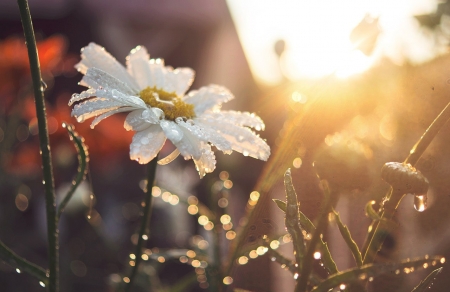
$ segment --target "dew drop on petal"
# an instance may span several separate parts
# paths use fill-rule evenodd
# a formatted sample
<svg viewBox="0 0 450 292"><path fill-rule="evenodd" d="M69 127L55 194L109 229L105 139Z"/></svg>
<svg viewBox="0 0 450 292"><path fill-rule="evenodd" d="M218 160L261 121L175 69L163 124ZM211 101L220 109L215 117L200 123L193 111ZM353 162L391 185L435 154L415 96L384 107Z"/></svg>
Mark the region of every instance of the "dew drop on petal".
<svg viewBox="0 0 450 292"><path fill-rule="evenodd" d="M415 195L414 200L414 207L416 211L422 212L426 210L427 206L427 195L425 194L423 195Z"/></svg>
<svg viewBox="0 0 450 292"><path fill-rule="evenodd" d="M20 274L21 272L21 270L17 268L16 267L16 272Z"/></svg>
<svg viewBox="0 0 450 292"><path fill-rule="evenodd" d="M44 282L41 281L39 282L40 286L45 287L46 286Z"/></svg>

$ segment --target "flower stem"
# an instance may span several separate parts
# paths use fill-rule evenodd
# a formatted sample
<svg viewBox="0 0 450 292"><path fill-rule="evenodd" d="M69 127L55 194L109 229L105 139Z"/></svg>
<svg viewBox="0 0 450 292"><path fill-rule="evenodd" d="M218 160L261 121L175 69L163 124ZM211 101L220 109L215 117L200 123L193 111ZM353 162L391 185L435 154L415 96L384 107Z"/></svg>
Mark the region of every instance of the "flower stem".
<svg viewBox="0 0 450 292"><path fill-rule="evenodd" d="M386 221L382 219L390 220L395 213L400 202L404 196L404 194L400 194L391 188L385 198L386 198L380 211L381 220L372 222L372 229L367 238L363 248L364 264L368 264L373 262L377 253L381 248L386 236L385 231L380 226L381 222ZM404 162L406 164L411 164L413 167L418 161L424 152L445 124L450 118L450 102L440 113L413 147Z"/></svg>
<svg viewBox="0 0 450 292"><path fill-rule="evenodd" d="M48 244L49 258L49 280L48 291L53 292L59 291L59 264L58 241L58 235L55 199L54 183L47 123L44 97L43 92L45 90L41 75L37 49L30 12L27 0L18 0L18 4L20 12L20 16L23 27L30 63L31 75L33 83L39 134L40 146L43 168L43 180L45 191L47 219L47 227L49 246Z"/></svg>
<svg viewBox="0 0 450 292"><path fill-rule="evenodd" d="M151 217L152 209L152 189L155 178L157 162L158 160L156 156L151 162L147 164L147 186L145 192L145 196L143 208L143 215L141 224L138 236L138 240L135 251L135 263L132 269L131 273L129 277L129 281L124 291L131 291L139 266L142 260L141 256L143 247L145 242L149 239L150 235L149 226Z"/></svg>
<svg viewBox="0 0 450 292"><path fill-rule="evenodd" d="M28 273L32 275L42 282L46 285L48 284L47 272L42 268L33 263L26 260L15 253L10 249L2 242L0 240L0 258L11 266L20 270Z"/></svg>

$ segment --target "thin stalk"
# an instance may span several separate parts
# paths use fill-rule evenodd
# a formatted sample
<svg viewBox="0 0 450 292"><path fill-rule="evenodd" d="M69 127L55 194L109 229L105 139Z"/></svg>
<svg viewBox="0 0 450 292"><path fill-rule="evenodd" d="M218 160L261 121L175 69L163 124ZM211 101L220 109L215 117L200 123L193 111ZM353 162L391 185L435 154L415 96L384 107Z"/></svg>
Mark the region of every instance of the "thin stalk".
<svg viewBox="0 0 450 292"><path fill-rule="evenodd" d="M55 191L50 149L49 138L46 115L44 96L43 91L45 90L41 75L37 49L36 44L31 16L27 0L18 0L18 4L20 12L20 16L24 32L29 57L31 73L33 84L37 117L38 123L40 147L43 169L43 180L45 191L47 222L49 262L49 280L48 291L53 292L59 291L59 264L58 241L58 231L57 227L58 221L56 214Z"/></svg>
<svg viewBox="0 0 450 292"><path fill-rule="evenodd" d="M367 238L363 246L364 264L368 264L373 262L377 253L381 248L385 238L384 232L379 227L380 223L384 219L390 220L395 213L400 202L404 196L404 194L399 194L391 189L386 196L385 202L379 212L382 220L372 223L372 229ZM450 118L450 102L441 112L432 123L415 145L414 145L404 163L407 164L415 165L435 137Z"/></svg>
<svg viewBox="0 0 450 292"><path fill-rule="evenodd" d="M28 273L32 275L42 282L46 285L48 284L47 271L33 263L26 260L15 253L10 249L2 242L0 240L0 258L14 268L19 269L18 272L23 271Z"/></svg>
<svg viewBox="0 0 450 292"><path fill-rule="evenodd" d="M83 141L83 138L78 135L74 130L73 126L63 123L63 127L67 129L70 137L74 144L77 150L78 156L78 162L79 164L77 174L69 190L66 194L64 198L59 205L57 209L57 218L59 219L64 211L66 206L81 183L85 179L87 171L88 152L86 146Z"/></svg>
<svg viewBox="0 0 450 292"><path fill-rule="evenodd" d="M158 160L156 156L151 162L147 164L147 186L145 192L145 196L143 208L143 215L141 224L138 236L138 240L135 251L135 263L132 269L131 273L129 277L129 281L124 291L131 291L139 266L142 260L142 251L144 244L150 237L150 232L149 227L152 211L152 189L155 178L157 162Z"/></svg>
<svg viewBox="0 0 450 292"><path fill-rule="evenodd" d="M308 280L312 271L313 257L317 245L327 225L328 215L332 210L336 196L330 193L328 187L325 184L324 187L325 200L323 206L319 214L317 226L314 232L310 242L303 259L302 268L302 273L296 285L295 292L305 292L307 288Z"/></svg>

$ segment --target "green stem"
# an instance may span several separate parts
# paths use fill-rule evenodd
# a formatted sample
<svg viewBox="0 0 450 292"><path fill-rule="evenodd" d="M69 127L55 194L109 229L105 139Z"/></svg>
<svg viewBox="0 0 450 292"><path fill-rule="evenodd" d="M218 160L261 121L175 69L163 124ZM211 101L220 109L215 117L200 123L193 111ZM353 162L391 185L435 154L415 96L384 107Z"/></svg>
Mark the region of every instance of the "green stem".
<svg viewBox="0 0 450 292"><path fill-rule="evenodd" d="M77 150L78 156L78 161L79 165L77 174L69 190L59 205L57 209L57 218L59 219L64 211L66 206L81 183L85 178L87 170L87 166L88 154L87 149L83 142L82 137L78 136L78 134L74 131L73 126L63 123L63 127L65 127L68 131L69 135L74 143Z"/></svg>
<svg viewBox="0 0 450 292"><path fill-rule="evenodd" d="M404 196L404 194L400 192L394 190L388 194L390 194L388 199L383 203L382 209L382 213L380 217L384 219L379 221L371 227L375 229L373 229L373 235L369 244L366 251L365 250L363 265L373 263L376 255L381 248L387 235L388 228L384 225L391 220L395 214L397 208L401 200Z"/></svg>
<svg viewBox="0 0 450 292"><path fill-rule="evenodd" d="M41 75L38 55L34 33L30 12L27 0L18 0L18 4L26 42L29 57L31 73L33 84L39 133L40 146L43 168L43 181L45 189L47 220L49 263L49 280L48 291L53 292L59 291L59 264L58 241L58 235L55 198L55 191L51 158L49 138L47 123L44 97L43 92L44 90Z"/></svg>
<svg viewBox="0 0 450 292"><path fill-rule="evenodd" d="M15 253L10 249L2 242L0 240L0 258L12 267L28 273L32 275L42 282L46 285L48 284L47 271L33 263L26 260Z"/></svg>
<svg viewBox="0 0 450 292"><path fill-rule="evenodd" d="M145 196L143 208L143 215L141 224L138 236L138 240L135 251L135 263L132 269L131 273L129 277L129 282L124 291L131 291L139 266L142 260L142 250L145 242L149 239L150 235L149 225L151 217L152 209L152 189L155 178L157 162L158 158L156 156L151 162L147 164L147 186L145 192Z"/></svg>
<svg viewBox="0 0 450 292"><path fill-rule="evenodd" d="M374 261L376 254L380 249L385 239L385 230L379 227L383 219L389 220L393 217L400 202L404 196L404 194L399 194L391 189L386 196L385 202L380 210L381 216L380 214L381 220L372 222L372 229L367 238L363 246L364 264L372 263ZM425 132L416 144L414 145L404 163L413 165L414 167L417 162L435 137L450 118L450 102L441 112L432 123Z"/></svg>
<svg viewBox="0 0 450 292"><path fill-rule="evenodd" d="M326 228L328 219L328 215L331 211L334 204L335 199L336 195L330 194L328 187L324 183L324 191L325 199L324 204L319 214L317 226L314 232L310 242L303 259L302 269L302 273L300 278L296 285L295 292L305 292L307 288L308 280L312 271L313 255L316 249L316 246L320 240L323 232Z"/></svg>

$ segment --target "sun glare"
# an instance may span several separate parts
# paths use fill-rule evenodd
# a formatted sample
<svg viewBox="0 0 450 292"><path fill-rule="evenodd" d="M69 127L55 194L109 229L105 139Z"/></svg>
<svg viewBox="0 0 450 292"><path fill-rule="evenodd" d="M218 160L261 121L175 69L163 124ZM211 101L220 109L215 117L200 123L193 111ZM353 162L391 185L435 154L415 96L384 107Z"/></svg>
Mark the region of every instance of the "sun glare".
<svg viewBox="0 0 450 292"><path fill-rule="evenodd" d="M417 25L410 15L430 12L434 8L432 1L421 0L377 1L323 0L309 1L289 0L267 1L253 0L227 0L248 60L256 78L265 83L276 84L286 77L291 80L296 80L300 78L315 78L333 74L339 77L347 77L365 71L373 65L378 57L382 54L395 58L399 55L409 53L417 55L430 48L417 45L419 35L413 36L412 29L407 29ZM352 31L367 14L380 20L378 24L384 36L378 39L377 44L381 44L385 48L377 48L376 54L367 56L357 49L350 41L350 35ZM286 44L281 56L277 56L274 47L275 43L282 39ZM409 52L405 51L405 42L409 48L413 42L414 51Z"/></svg>

